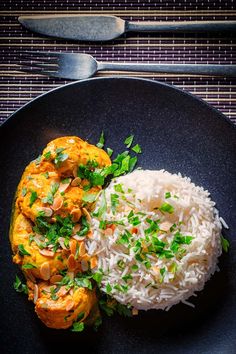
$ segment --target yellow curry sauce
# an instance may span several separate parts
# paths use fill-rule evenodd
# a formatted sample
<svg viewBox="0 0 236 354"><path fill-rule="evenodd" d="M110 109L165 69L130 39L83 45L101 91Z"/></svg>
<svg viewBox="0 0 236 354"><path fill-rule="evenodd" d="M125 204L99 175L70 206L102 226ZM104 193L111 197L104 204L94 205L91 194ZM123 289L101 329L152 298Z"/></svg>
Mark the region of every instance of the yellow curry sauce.
<svg viewBox="0 0 236 354"><path fill-rule="evenodd" d="M86 281L82 275L96 266L96 257L91 258L86 254L84 239L92 235L88 228L88 221L95 197L101 189L102 184L97 181L92 182L86 178L88 172L111 165L110 159L105 151L84 141L77 137L69 136L52 140L43 151L41 156L28 165L23 174L17 190L10 233L10 237L13 253L13 261L21 267L27 281L29 299L35 303L35 310L38 316L49 328L69 328L76 322L89 321L95 316L93 310L97 308L95 290L83 285ZM77 274L81 274L80 278L76 278Z"/></svg>

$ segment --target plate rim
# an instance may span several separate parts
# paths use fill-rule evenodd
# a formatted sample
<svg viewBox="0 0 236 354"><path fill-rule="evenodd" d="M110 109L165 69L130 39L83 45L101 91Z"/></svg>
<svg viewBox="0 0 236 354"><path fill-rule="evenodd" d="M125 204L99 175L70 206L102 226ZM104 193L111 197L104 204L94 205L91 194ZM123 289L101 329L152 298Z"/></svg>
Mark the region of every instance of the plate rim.
<svg viewBox="0 0 236 354"><path fill-rule="evenodd" d="M66 87L75 85L76 86L84 83L96 81L122 80L137 81L143 81L155 85L159 86L163 86L180 93L188 96L204 105L209 109L217 114L220 119L230 124L236 132L236 124L233 123L232 120L219 110L206 101L202 98L188 91L183 90L183 89L171 84L155 80L139 77L129 77L124 75L116 77L118 76L95 77L81 80L78 80L64 84L45 92L34 98L20 107L15 111L1 124L0 129L1 132L14 120L18 113L35 103L36 101L41 99L45 96L57 91L58 90L62 90Z"/></svg>

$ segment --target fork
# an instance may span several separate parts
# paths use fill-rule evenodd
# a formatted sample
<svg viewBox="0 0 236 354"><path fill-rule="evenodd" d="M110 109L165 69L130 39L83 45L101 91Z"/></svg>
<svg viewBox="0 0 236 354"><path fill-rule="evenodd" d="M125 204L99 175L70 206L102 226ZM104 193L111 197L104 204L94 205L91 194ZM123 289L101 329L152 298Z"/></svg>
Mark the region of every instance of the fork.
<svg viewBox="0 0 236 354"><path fill-rule="evenodd" d="M40 51L34 51L30 52L24 52L21 57L23 64L21 70L38 74L67 79L76 80L85 79L91 77L101 70L114 71L150 72L167 73L206 75L236 77L236 65L223 65L201 64L160 64L138 63L103 62L99 62L92 56L88 54L80 53L42 52Z"/></svg>

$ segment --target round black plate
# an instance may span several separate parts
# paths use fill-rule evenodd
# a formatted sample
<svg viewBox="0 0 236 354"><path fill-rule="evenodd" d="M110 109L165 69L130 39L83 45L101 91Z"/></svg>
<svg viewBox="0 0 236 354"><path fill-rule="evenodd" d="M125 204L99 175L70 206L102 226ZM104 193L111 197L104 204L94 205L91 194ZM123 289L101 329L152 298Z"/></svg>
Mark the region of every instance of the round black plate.
<svg viewBox="0 0 236 354"><path fill-rule="evenodd" d="M1 159L1 209L2 213L1 228L1 335L1 353L41 353L82 351L99 353L236 353L236 246L235 242L236 230L236 130L232 123L220 113L202 101L173 87L146 80L121 78L107 78L81 81L56 89L36 99L15 113L0 129ZM12 264L8 233L11 204L17 184L24 169L28 162L38 156L43 147L52 139L65 135L77 135L93 144L97 142L102 129L106 135L107 146L113 147L116 153L124 150L123 140L130 134L135 134L135 141L141 145L143 152L139 159L139 166L151 169L165 169L171 172L179 172L192 178L195 183L209 190L222 216L229 223L230 230L224 233L231 243L229 254L221 256L220 265L221 271L213 276L201 293L191 300L195 305L194 309L182 304L176 306L168 312L158 311L144 312L134 318L122 318L118 315L111 318L104 317L103 325L96 334L91 328L81 334L68 331L47 329L37 318L32 305L24 295L15 292L12 286L18 268Z"/></svg>

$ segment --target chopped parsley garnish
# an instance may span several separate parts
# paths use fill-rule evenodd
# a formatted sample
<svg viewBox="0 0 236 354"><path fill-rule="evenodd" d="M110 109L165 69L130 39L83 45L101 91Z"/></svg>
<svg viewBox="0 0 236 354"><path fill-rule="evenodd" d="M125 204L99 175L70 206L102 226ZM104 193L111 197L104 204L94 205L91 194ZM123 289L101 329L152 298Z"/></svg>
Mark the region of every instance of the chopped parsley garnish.
<svg viewBox="0 0 236 354"><path fill-rule="evenodd" d="M62 180L61 181L62 184L66 184L70 183L70 178L65 178Z"/></svg>
<svg viewBox="0 0 236 354"><path fill-rule="evenodd" d="M128 280L132 280L134 278L130 275L132 274L127 274L121 278L123 279L121 280L125 280L123 281L128 282Z"/></svg>
<svg viewBox="0 0 236 354"><path fill-rule="evenodd" d="M54 162L57 168L59 168L62 162L66 161L68 158L69 157L68 154L62 152L66 149L64 148L57 148L56 151L56 156L54 160Z"/></svg>
<svg viewBox="0 0 236 354"><path fill-rule="evenodd" d="M174 211L174 207L171 205L167 203L163 203L159 209L161 210L159 211L170 213L168 214L172 214Z"/></svg>
<svg viewBox="0 0 236 354"><path fill-rule="evenodd" d="M134 151L136 153L140 154L142 152L141 148L139 144L136 144L136 145L132 147L132 151Z"/></svg>
<svg viewBox="0 0 236 354"><path fill-rule="evenodd" d="M119 260L117 263L118 267L122 270L125 268L125 264L123 260Z"/></svg>
<svg viewBox="0 0 236 354"><path fill-rule="evenodd" d="M164 267L160 269L160 276L161 274L160 282L162 283L164 279L164 276L166 272L166 268Z"/></svg>
<svg viewBox="0 0 236 354"><path fill-rule="evenodd" d="M27 192L27 188L25 187L23 187L22 190L21 195L24 197L25 196Z"/></svg>
<svg viewBox="0 0 236 354"><path fill-rule="evenodd" d="M37 192L35 191L31 191L30 200L30 204L29 202L30 209L38 197Z"/></svg>
<svg viewBox="0 0 236 354"><path fill-rule="evenodd" d="M57 298L59 298L56 294L59 289L60 288L56 288L52 287L50 289L50 295L51 299L55 301L59 299Z"/></svg>
<svg viewBox="0 0 236 354"><path fill-rule="evenodd" d="M224 239L223 235L221 235L221 243L222 247L225 252L228 252L229 245L229 241L225 238Z"/></svg>
<svg viewBox="0 0 236 354"><path fill-rule="evenodd" d="M100 204L100 206L97 213L96 212L96 216L101 217L99 218L103 218L103 217L106 212L107 208L107 205L105 193L104 189L101 193Z"/></svg>
<svg viewBox="0 0 236 354"><path fill-rule="evenodd" d="M122 185L123 184L118 184L114 185L114 190L119 193L124 193L124 191Z"/></svg>
<svg viewBox="0 0 236 354"><path fill-rule="evenodd" d="M69 238L71 237L74 225L72 221L70 216L69 216L65 218L60 217L62 216L56 215L56 222L52 224L48 222L46 217L40 216L36 218L35 225L36 225L33 229L37 234L43 235L45 235L41 237L45 240L46 238L47 240L48 241L44 241L43 248L48 247L46 246L52 245L54 246L53 251L55 252L60 246L58 239L61 237L65 238L65 242L69 243Z"/></svg>
<svg viewBox="0 0 236 354"><path fill-rule="evenodd" d="M174 236L174 238L171 244L170 248L174 253L178 252L180 247L183 244L187 244L188 246L191 242L193 238L192 236L183 236L180 232L176 232Z"/></svg>
<svg viewBox="0 0 236 354"><path fill-rule="evenodd" d="M93 274L92 278L99 284L101 283L103 275L101 272L97 272Z"/></svg>
<svg viewBox="0 0 236 354"><path fill-rule="evenodd" d="M19 252L21 256L28 255L26 256L31 256L31 254L27 251L25 249L23 244L19 244L18 247Z"/></svg>
<svg viewBox="0 0 236 354"><path fill-rule="evenodd" d="M22 268L25 269L31 269L38 268L36 266L30 263L27 263L23 265Z"/></svg>
<svg viewBox="0 0 236 354"><path fill-rule="evenodd" d="M100 136L99 141L96 145L98 148L103 148L105 141L104 134L103 130Z"/></svg>
<svg viewBox="0 0 236 354"><path fill-rule="evenodd" d="M13 284L14 288L17 292L22 292L26 294L28 294L28 289L27 285L23 283L17 275L16 274L16 278Z"/></svg>
<svg viewBox="0 0 236 354"><path fill-rule="evenodd" d="M124 232L119 238L116 242L118 244L127 244L129 243L129 239L132 235L130 234L128 230L125 230Z"/></svg>
<svg viewBox="0 0 236 354"><path fill-rule="evenodd" d="M84 329L84 323L82 322L74 322L72 327L71 330L73 332L82 332Z"/></svg>
<svg viewBox="0 0 236 354"><path fill-rule="evenodd" d="M134 136L135 135L131 135L129 136L125 139L124 143L128 149L129 148L130 148L133 142Z"/></svg>
<svg viewBox="0 0 236 354"><path fill-rule="evenodd" d="M108 147L107 149L107 153L109 157L111 157L113 153L113 149L112 149Z"/></svg>
<svg viewBox="0 0 236 354"><path fill-rule="evenodd" d="M44 156L46 160L49 160L51 157L51 151L46 152L43 156Z"/></svg>
<svg viewBox="0 0 236 354"><path fill-rule="evenodd" d="M49 172L46 172L42 174L47 180L49 177Z"/></svg>
<svg viewBox="0 0 236 354"><path fill-rule="evenodd" d="M117 206L118 206L119 202L119 195L115 194L111 194L110 199L111 197L111 208L113 215L115 214Z"/></svg>
<svg viewBox="0 0 236 354"><path fill-rule="evenodd" d="M51 184L50 190L47 195L47 197L43 198L42 197L42 202L44 203L53 204L54 200L54 196L58 190L59 188L59 183L56 182L56 183Z"/></svg>
<svg viewBox="0 0 236 354"><path fill-rule="evenodd" d="M138 270L140 268L138 266L134 264L134 265L131 266L131 269L134 271Z"/></svg>
<svg viewBox="0 0 236 354"><path fill-rule="evenodd" d="M93 203L96 199L98 195L97 193L84 193L83 198L82 196L82 201L86 202L87 203Z"/></svg>
<svg viewBox="0 0 236 354"><path fill-rule="evenodd" d="M171 197L171 193L170 192L166 192L165 195L165 199L167 199Z"/></svg>
<svg viewBox="0 0 236 354"><path fill-rule="evenodd" d="M82 216L80 220L81 226L80 232L79 230L77 233L77 235L82 237L83 236L87 235L88 231L89 233L90 227L88 221L87 223L87 218L84 216Z"/></svg>
<svg viewBox="0 0 236 354"><path fill-rule="evenodd" d="M112 288L110 284L108 282L106 285L106 292L109 293L112 291Z"/></svg>
<svg viewBox="0 0 236 354"><path fill-rule="evenodd" d="M88 165L79 165L77 172L77 176L81 178L82 179L87 179L89 183L89 189L94 186L101 186L104 184L105 180L105 178L101 171L103 171L101 169L97 169L98 165L99 164L95 161L90 161L86 164Z"/></svg>

